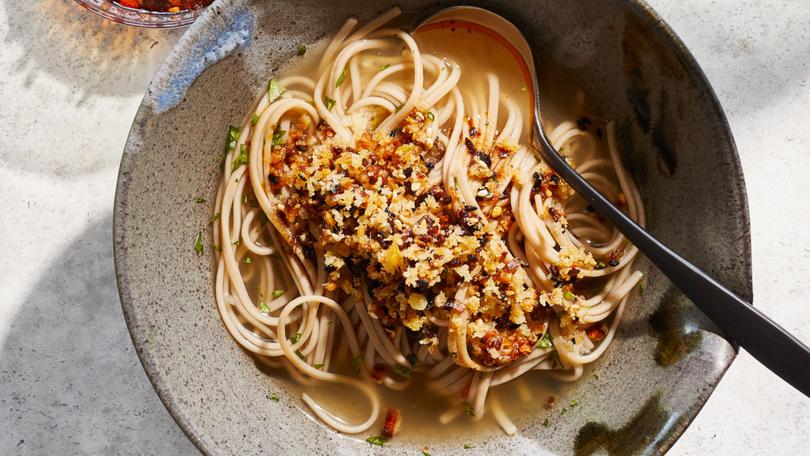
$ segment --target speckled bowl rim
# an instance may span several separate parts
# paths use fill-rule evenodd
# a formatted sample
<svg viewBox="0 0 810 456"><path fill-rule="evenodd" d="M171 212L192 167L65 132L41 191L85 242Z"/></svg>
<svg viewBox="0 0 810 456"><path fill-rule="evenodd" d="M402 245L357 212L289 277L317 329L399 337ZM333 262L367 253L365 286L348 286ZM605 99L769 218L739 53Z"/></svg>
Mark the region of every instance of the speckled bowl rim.
<svg viewBox="0 0 810 456"><path fill-rule="evenodd" d="M150 352L134 333L138 325L134 303L130 294L124 247L125 233L123 228L125 213L126 197L129 191L132 150L140 147L133 134L151 114L149 109L142 103L134 119L123 153L118 175L114 202L113 231L114 262L120 299L126 323L138 357L159 397L171 415L193 444L204 454L213 454L212 450L205 446L201 437L202 433L184 413L169 390L164 388ZM722 140L729 145L733 160L732 167L735 189L741 200L740 222L741 232L750 233L750 224L746 186L737 148L728 121L715 92L699 64L683 42L674 31L652 7L642 0L624 0L634 9L649 21L650 30L658 36L658 41L673 53L694 78L694 82L707 96L714 115L722 126ZM663 454L668 451L689 426L700 411L736 357L739 348L736 343L731 342L735 354L720 372L710 391L696 396L695 407L690 408L684 425L673 427L661 441L657 451ZM152 82L166 78L164 74L172 71L168 62L206 32L209 16L220 13L210 6L183 36L154 77ZM742 272L744 281L750 291L752 282L751 247L750 234L741 239L744 267Z"/></svg>

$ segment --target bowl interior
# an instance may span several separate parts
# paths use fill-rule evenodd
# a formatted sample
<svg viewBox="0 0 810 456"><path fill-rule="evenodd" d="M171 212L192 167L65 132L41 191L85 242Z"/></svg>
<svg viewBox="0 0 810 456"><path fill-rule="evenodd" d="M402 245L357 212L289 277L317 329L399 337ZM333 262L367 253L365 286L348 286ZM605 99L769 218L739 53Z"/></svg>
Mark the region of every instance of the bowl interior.
<svg viewBox="0 0 810 456"><path fill-rule="evenodd" d="M211 245L209 223L220 177L220 157L228 124L239 124L270 79L296 58L298 44L310 44L335 32L349 14L364 20L387 8L389 2L321 2L305 9L291 0L267 2L223 0L214 4L184 36L150 87L134 123L123 157L116 198L114 229L116 263L122 303L135 347L158 393L190 438L205 452L239 454L272 453L355 454L373 451L362 436L347 437L326 429L301 412L302 405L231 340L217 315L213 295L214 259L194 254L193 241L200 231ZM565 2L515 0L482 3L526 29L530 44L565 71L573 75L617 125L625 162L639 183L648 212L648 227L656 236L742 296L751 299L750 251L744 183L737 154L723 113L700 68L664 23L648 7L630 0L580 0ZM455 452L466 442L483 451L511 451L520 454L588 454L595 451L651 453L667 450L693 419L736 354L711 323L642 258L638 266L645 274L645 292L630 302L617 337L591 377L576 384L570 394L579 404L574 412L561 417L558 410L538 410L534 416L517 422L520 435L508 439L496 430L486 435L450 435L441 441L394 440L385 448L385 454L417 454L426 444L434 455ZM429 1L399 2L405 11L424 11ZM273 392L281 393L279 403L268 399ZM209 204L194 204L201 195Z"/></svg>

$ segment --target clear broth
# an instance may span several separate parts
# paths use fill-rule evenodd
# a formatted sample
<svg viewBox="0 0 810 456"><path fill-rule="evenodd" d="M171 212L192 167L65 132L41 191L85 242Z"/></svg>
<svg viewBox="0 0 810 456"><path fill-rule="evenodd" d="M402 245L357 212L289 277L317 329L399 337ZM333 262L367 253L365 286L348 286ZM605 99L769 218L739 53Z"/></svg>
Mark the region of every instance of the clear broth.
<svg viewBox="0 0 810 456"><path fill-rule="evenodd" d="M439 29L415 33L421 52L449 58L461 66L462 76L458 86L466 91L487 91L485 74L492 72L499 76L501 94L516 99L525 119L521 142L526 145L530 132L530 91L519 66L500 44L479 33L460 27L453 29ZM484 417L476 418L462 413L448 424L441 424L438 417L451 407L449 400L428 389L426 374L418 369L413 373L411 386L403 391L393 391L382 385L376 385L383 407L379 422L364 435L352 436L360 439L379 434L386 408L395 408L401 411L401 425L395 440L412 442L420 447L450 438L473 441L503 433L488 408ZM506 414L518 426L518 433L534 420L549 420L565 419L559 414L574 398L569 395L574 384L561 382L542 372L530 371L517 379L489 390L488 404L492 396L497 396ZM557 70L547 62L542 63L539 75L544 122L549 132L563 120L572 120L598 112L571 77ZM274 379L285 385L298 396L307 393L330 411L350 422L358 422L367 419L368 405L360 393L352 388L318 381L308 385L301 385L282 369L270 371ZM314 76L326 43L310 48L305 56L285 71L284 75L299 75ZM354 376L348 351L338 349L331 362L330 371ZM581 381L588 381L597 362L586 366ZM606 145L603 139L598 145L598 154L608 157ZM320 422L302 402L298 407L316 422ZM547 404L550 397L555 401L552 407ZM292 283L286 279L276 279L286 284ZM506 114L502 112L500 119L504 119Z"/></svg>

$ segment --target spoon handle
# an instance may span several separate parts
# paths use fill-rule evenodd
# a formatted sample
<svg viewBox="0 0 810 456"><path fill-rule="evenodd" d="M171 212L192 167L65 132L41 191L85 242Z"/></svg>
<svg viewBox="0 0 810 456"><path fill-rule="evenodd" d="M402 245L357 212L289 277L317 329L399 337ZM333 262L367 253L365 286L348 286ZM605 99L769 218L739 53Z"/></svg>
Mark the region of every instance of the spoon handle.
<svg viewBox="0 0 810 456"><path fill-rule="evenodd" d="M570 166L548 142L538 119L535 123L535 134L541 146L542 155L549 165L583 198L601 215L609 220L697 306L732 340L736 342L769 369L810 398L810 349L788 332L751 305L743 300L652 236L607 199Z"/></svg>

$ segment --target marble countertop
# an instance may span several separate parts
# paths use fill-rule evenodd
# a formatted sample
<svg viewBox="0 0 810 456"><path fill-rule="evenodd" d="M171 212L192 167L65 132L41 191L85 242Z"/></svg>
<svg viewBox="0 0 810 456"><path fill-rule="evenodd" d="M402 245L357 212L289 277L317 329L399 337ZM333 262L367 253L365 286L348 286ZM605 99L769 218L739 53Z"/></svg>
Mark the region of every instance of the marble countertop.
<svg viewBox="0 0 810 456"><path fill-rule="evenodd" d="M182 32L137 30L102 21L67 0L0 0L0 213L4 216L0 228L0 454L195 454L195 450L160 403L136 357L126 329L116 289L111 246L112 206L119 160L129 127L149 81ZM651 0L652 4L685 42L705 70L725 109L739 149L747 183L751 216L755 305L802 339L810 342L810 292L806 280L810 275L810 205L802 195L810 195L810 28L810 11L804 1L683 0L679 1ZM743 351L691 426L674 446L671 454L801 454L810 444L810 401L774 376Z"/></svg>

